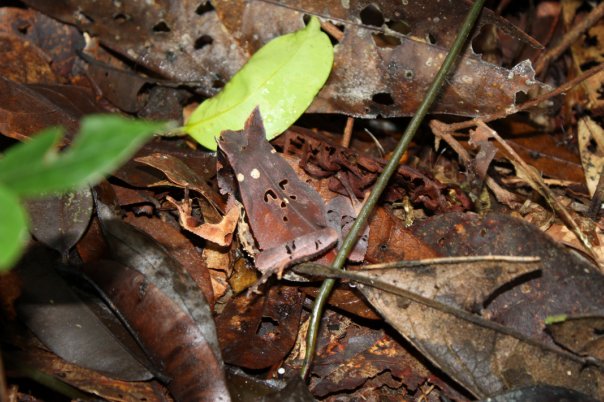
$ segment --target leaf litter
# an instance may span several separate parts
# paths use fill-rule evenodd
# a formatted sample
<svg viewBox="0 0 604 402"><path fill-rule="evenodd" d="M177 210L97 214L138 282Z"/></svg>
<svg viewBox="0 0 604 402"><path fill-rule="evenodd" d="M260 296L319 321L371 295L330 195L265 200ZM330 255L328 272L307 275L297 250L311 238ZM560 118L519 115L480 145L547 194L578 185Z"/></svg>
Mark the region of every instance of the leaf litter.
<svg viewBox="0 0 604 402"><path fill-rule="evenodd" d="M81 262L151 358L158 379L148 400L200 400L250 396L251 389L228 394L224 363L249 369L265 395L275 391L274 379L295 378L304 353L309 303L316 294L316 280L328 271L305 278L298 272L302 261L331 265L339 242L380 172L404 121L374 118L412 115L453 38L452 33L470 4L461 0L435 6L432 2L330 2L328 7L315 1L157 2L147 8L128 2L65 2L59 7L44 1L27 0L38 9L2 7L2 18L8 22L2 41L15 54L33 44L32 57L4 61L16 73L5 78L2 135L21 141L48 124L62 124L75 133L80 116L108 108L142 116L168 116L182 123L182 109L219 92L253 54L273 38L305 28L305 14L317 16L335 48L333 72L307 111L370 118L356 121L350 148L339 145L340 118L306 115L299 123L312 129L293 127L270 145L265 139L263 109L220 137L217 156L199 150L187 139L156 139L98 189L92 224L73 225L65 218L55 226L46 216L47 237L74 268ZM441 116L429 126L435 136L446 140L433 150L420 139L406 155L347 265L351 275L364 275L364 284L343 281L331 299L310 384L292 382L280 395L327 400L358 397L390 400L500 398L512 395L573 395L578 401L603 398L601 343L602 275L598 269L601 234L597 137L586 137L585 123L601 125L598 91L589 90L566 98L559 113L555 101L525 116L513 115L493 127L500 137L485 135L485 126L469 134L451 129L457 120ZM539 43L499 15L502 10L545 44L558 40L572 21L584 18L591 6L572 8L567 1L549 11L563 13L565 26L547 35L526 22L531 11L511 1L481 16L480 44L495 41L496 58L484 49L467 50L433 112L480 118L516 110L518 91L533 95L548 88L536 80L530 63L512 54L521 47L535 62ZM583 38L587 51L571 48L574 72L588 69L601 27L594 25ZM573 75L558 59L538 77L554 87ZM533 169L523 176L502 152L508 142ZM375 268L366 264L398 263L402 260L427 260L400 268ZM82 370L88 382L70 382L89 393L98 377ZM363 132L368 127L387 152L378 158L375 144ZM133 385L121 385L125 401L143 391ZM494 257L477 262L475 256L528 256L513 263ZM438 259L461 255L465 260L442 266ZM558 240L551 240L526 221L538 223ZM560 241L594 257L592 261L560 245ZM542 195L557 208L544 219L537 215L550 208ZM73 232L70 238L58 236L60 225ZM109 187L128 197L104 196ZM602 79L595 75L589 88L598 88ZM92 37L85 49L81 30ZM571 133L543 131L563 126ZM60 201L55 210L73 213ZM40 371L56 373L57 368L37 366ZM547 150L540 146L545 137L552 140ZM244 290L252 288L261 293L247 296ZM59 41L45 41L39 31ZM15 71L31 64L31 71Z"/></svg>

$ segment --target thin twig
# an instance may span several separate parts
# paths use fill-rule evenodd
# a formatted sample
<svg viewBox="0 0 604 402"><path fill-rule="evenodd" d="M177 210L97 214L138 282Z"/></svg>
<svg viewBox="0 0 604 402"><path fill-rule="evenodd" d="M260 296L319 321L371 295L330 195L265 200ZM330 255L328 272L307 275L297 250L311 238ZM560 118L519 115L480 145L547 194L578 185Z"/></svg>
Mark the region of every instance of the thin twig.
<svg viewBox="0 0 604 402"><path fill-rule="evenodd" d="M549 99L566 92L592 76L604 70L604 63L603 63L588 70L571 80L565 83L553 90L535 98L525 102L518 106L507 109L501 112L488 115L461 122L446 125L448 131L453 132L477 126L479 121L487 123L496 120L504 118L512 114L532 108Z"/></svg>
<svg viewBox="0 0 604 402"><path fill-rule="evenodd" d="M600 3L581 21L569 30L558 44L540 56L538 60L535 63L535 69L537 76L546 69L550 62L556 59L570 47L574 43L580 38L580 36L588 30L604 16L604 3Z"/></svg>
<svg viewBox="0 0 604 402"><path fill-rule="evenodd" d="M341 141L341 146L345 148L348 148L350 144L353 130L354 122L354 118L349 116L347 119L342 140Z"/></svg>
<svg viewBox="0 0 604 402"><path fill-rule="evenodd" d="M457 56L463 48L472 29L483 7L485 0L475 0L447 56L441 66L416 113L412 119L396 147L391 158L378 178L372 190L344 241L332 265L333 269L342 270L348 256L354 247L359 235L364 229L370 215L376 205L390 178L398 168L399 162L429 109L440 93L446 78L453 69ZM336 280L331 278L324 281L313 305L313 309L309 320L310 324L307 339L306 353L301 370L301 378L306 378L310 371L310 367L315 353L318 332L323 309Z"/></svg>
<svg viewBox="0 0 604 402"><path fill-rule="evenodd" d="M321 26L325 32L326 32L339 42L341 42L344 37L344 34L339 28L328 21L321 21Z"/></svg>

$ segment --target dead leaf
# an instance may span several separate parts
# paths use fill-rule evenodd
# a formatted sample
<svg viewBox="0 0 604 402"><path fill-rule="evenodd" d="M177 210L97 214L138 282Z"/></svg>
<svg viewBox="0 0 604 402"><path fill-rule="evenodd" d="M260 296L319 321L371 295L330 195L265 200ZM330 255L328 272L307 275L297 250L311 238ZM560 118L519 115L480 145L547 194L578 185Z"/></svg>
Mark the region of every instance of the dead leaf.
<svg viewBox="0 0 604 402"><path fill-rule="evenodd" d="M414 114L432 78L436 73L467 10L467 4L460 0L436 5L431 1L415 2L410 5L385 1L373 2L342 2L335 0L326 2L292 0L284 2L270 2L218 1L214 3L223 24L250 54L271 38L302 28L304 14L316 15L333 20L343 28L343 37L335 48L334 68L328 81L308 111L317 113L341 113L364 118L404 116ZM530 62L520 64L510 70L495 66L472 54L466 54L449 84L433 108L433 112L475 116L491 113L514 105L515 93L540 86L534 79ZM494 23L530 41L522 32L485 9L482 22Z"/></svg>
<svg viewBox="0 0 604 402"><path fill-rule="evenodd" d="M21 352L3 351L3 357L9 370L14 368L14 362L18 362L23 366L38 370L72 386L99 397L112 401L135 402L169 402L173 400L166 395L166 389L156 382L129 382L112 379L97 372L67 362L42 349L32 348ZM27 398L32 398L29 394Z"/></svg>
<svg viewBox="0 0 604 402"><path fill-rule="evenodd" d="M541 259L541 275L498 295L488 305L485 312L486 316L525 335L545 342L549 342L549 337L543 333L545 318L550 315L563 314L572 315L585 314L604 309L604 301L601 296L604 292L604 278L593 265L583 258L554 242L536 227L521 220L507 216L492 213L481 217L472 213L463 214L453 213L440 215L417 223L412 229L415 235L442 256L493 255L536 256Z"/></svg>
<svg viewBox="0 0 604 402"><path fill-rule="evenodd" d="M22 295L17 305L17 310L21 321L27 325L47 347L59 356L73 364L104 373L113 377L128 381L139 381L152 379L152 374L107 327L83 300L68 285L54 270L60 264L53 253L39 246L31 249L24 258L18 271L23 283Z"/></svg>
<svg viewBox="0 0 604 402"><path fill-rule="evenodd" d="M223 356L226 363L252 369L260 369L269 367L282 361L293 346L296 339L302 308L303 296L295 287L281 286L272 286L265 296L254 294L250 297L242 294L231 300L217 318L216 323Z"/></svg>
<svg viewBox="0 0 604 402"><path fill-rule="evenodd" d="M91 192L88 187L79 191L66 193L59 196L51 196L43 198L26 200L26 206L30 219L30 230L36 239L52 248L65 256L69 251L80 239L88 227L93 211L93 201Z"/></svg>
<svg viewBox="0 0 604 402"><path fill-rule="evenodd" d="M23 140L49 126L64 126L69 137L77 131L79 119L86 114L97 113L103 111L95 102L91 93L86 88L64 85L24 85L0 77L0 133L15 139Z"/></svg>
<svg viewBox="0 0 604 402"><path fill-rule="evenodd" d="M85 0L71 0L63 2L59 5L42 0L27 0L27 4L58 20L77 26L82 30L100 38L102 44L132 61L162 76L176 81L195 82L207 95L212 95L219 91L232 75L243 65L245 60L240 49L223 29L208 1L178 1L156 2L152 4L124 2Z"/></svg>
<svg viewBox="0 0 604 402"><path fill-rule="evenodd" d="M124 221L142 230L151 236L166 248L169 254L179 262L188 273L202 291L211 308L214 308L215 298L211 283L211 277L201 253L196 248L178 229L167 223L157 218L136 217L129 214Z"/></svg>
<svg viewBox="0 0 604 402"><path fill-rule="evenodd" d="M604 362L604 338L603 334L604 326L604 317L601 315L589 315L587 316L566 317L561 321L548 325L547 331L552 337L557 344L579 355L593 358Z"/></svg>
<svg viewBox="0 0 604 402"><path fill-rule="evenodd" d="M585 178L589 193L593 197L596 191L597 186L600 179L600 175L604 172L604 131L601 126L594 121L588 116L579 119L577 130L577 134L582 163L585 174Z"/></svg>

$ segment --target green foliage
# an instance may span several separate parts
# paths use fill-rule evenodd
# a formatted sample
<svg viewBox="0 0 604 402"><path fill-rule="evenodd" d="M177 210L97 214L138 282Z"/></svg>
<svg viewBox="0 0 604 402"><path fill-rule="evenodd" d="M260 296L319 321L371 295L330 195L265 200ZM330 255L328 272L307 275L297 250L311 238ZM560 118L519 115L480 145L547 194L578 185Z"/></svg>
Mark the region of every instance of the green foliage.
<svg viewBox="0 0 604 402"><path fill-rule="evenodd" d="M304 29L273 39L254 54L240 71L232 77L221 92L214 97L205 101L194 111L182 130L190 135L206 148L216 150L217 146L216 140L223 130L241 130L254 108L259 105L263 119L267 137L270 140L283 132L296 121L308 107L329 76L333 62L333 47L328 37L320 29L320 23L316 17L312 17Z"/></svg>
<svg viewBox="0 0 604 402"><path fill-rule="evenodd" d="M4 269L10 268L18 258L21 250L27 238L27 219L25 211L21 205L17 196L7 188L0 186L0 272Z"/></svg>
<svg viewBox="0 0 604 402"><path fill-rule="evenodd" d="M111 115L97 115L84 118L81 123L80 132L66 152L58 152L57 145L63 136L60 128L50 128L43 131L27 142L16 145L9 149L0 160L0 271L9 269L17 259L27 238L27 220L25 212L20 203L19 197L29 197L72 190L96 183L124 162L155 132L165 128L165 124L133 120Z"/></svg>

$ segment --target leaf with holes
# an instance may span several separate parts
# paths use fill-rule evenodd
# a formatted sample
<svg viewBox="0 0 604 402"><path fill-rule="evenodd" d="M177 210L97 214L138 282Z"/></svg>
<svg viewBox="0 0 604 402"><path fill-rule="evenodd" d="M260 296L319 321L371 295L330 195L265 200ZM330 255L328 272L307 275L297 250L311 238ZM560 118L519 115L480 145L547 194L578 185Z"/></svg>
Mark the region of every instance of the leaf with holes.
<svg viewBox="0 0 604 402"><path fill-rule="evenodd" d="M307 184L302 181L286 161L278 156L266 139L260 111L257 107L248 120L243 131L227 131L223 133L218 144L220 148L219 161L223 166L230 165L238 182L239 189L254 237L260 250L256 257L256 266L263 274L265 278L274 273L281 274L286 267L294 262L318 256L334 246L338 239L336 230L328 226L324 203L319 194ZM219 171L219 175L228 175L225 167Z"/></svg>
<svg viewBox="0 0 604 402"><path fill-rule="evenodd" d="M333 61L333 47L328 37L321 31L318 18L312 17L307 27L297 32L282 36L271 41L254 54L247 63L227 84L221 93L201 104L193 113L185 125L183 130L195 138L200 144L212 150L216 150L216 140L223 130L240 130L254 107L259 106L264 116L264 122L267 139L272 139L287 129L308 107L329 76Z"/></svg>
<svg viewBox="0 0 604 402"><path fill-rule="evenodd" d="M434 1L430 0L399 1L381 0L368 1L314 0L250 1L240 0L217 0L213 2L224 26L246 51L254 51L272 37L290 32L303 25L304 15L317 15L325 20L334 22L342 32L331 33L338 42L334 49L334 69L308 111L312 113L341 113L363 118L392 117L414 114L422 100L425 92L440 67L460 25L468 11L469 2L465 0ZM522 62L510 70L485 61L480 56L469 51L464 54L431 112L470 116L478 116L496 112L514 105L516 92L539 88L541 84L535 81L530 62ZM491 24L520 40L533 46L540 46L533 39L506 20L485 8L477 25Z"/></svg>

